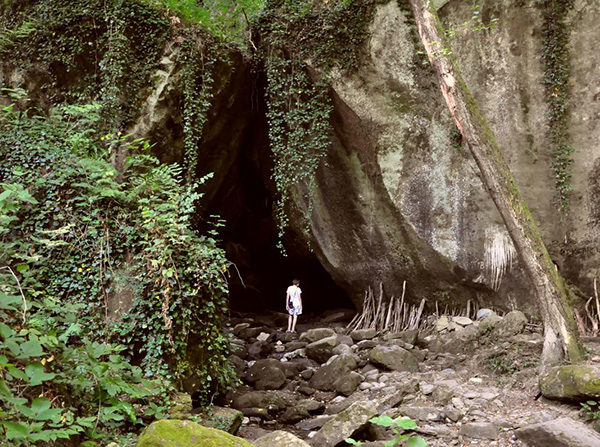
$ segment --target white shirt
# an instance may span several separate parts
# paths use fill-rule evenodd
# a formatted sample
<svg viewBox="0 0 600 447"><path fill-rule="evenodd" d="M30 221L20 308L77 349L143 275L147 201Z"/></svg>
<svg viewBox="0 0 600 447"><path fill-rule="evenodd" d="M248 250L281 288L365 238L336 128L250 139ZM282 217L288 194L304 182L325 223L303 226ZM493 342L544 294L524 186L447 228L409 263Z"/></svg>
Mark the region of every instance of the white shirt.
<svg viewBox="0 0 600 447"><path fill-rule="evenodd" d="M293 285L288 287L287 292L292 301L292 306L296 307L300 305L300 296L302 292L300 288L297 286Z"/></svg>

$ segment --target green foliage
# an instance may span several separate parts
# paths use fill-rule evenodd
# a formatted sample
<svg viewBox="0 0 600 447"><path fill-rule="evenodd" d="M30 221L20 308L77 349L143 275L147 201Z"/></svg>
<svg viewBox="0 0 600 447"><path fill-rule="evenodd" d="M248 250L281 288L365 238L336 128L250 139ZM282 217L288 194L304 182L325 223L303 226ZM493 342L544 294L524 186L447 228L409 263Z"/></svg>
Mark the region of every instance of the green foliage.
<svg viewBox="0 0 600 447"><path fill-rule="evenodd" d="M331 106L326 83L322 82L313 83L309 78L304 64L296 60L287 60L273 55L269 60L266 68L268 80L267 93L269 108L267 116L269 121L269 137L274 158L273 177L280 196L277 206L277 215L281 238L288 223L285 207L290 197L292 187L302 183L307 184L309 192L314 187L315 174L329 146L329 117Z"/></svg>
<svg viewBox="0 0 600 447"><path fill-rule="evenodd" d="M407 417L403 417L394 419L389 416L384 415L370 419L371 423L387 428L391 428L394 435L393 439L386 442L384 447L393 447L403 442L406 447L426 447L427 443L422 437L406 433L417 429L418 425L411 419ZM346 438L345 442L352 445L361 446L362 442L350 438Z"/></svg>
<svg viewBox="0 0 600 447"><path fill-rule="evenodd" d="M244 49L248 49L248 44L251 37L250 28L251 24L261 12L266 0L206 0L202 1L194 0L157 0L162 4L167 7L169 12L173 11L180 17L186 21L201 26L215 36L229 43L233 43Z"/></svg>
<svg viewBox="0 0 600 447"><path fill-rule="evenodd" d="M573 150L568 141L568 125L567 105L570 93L569 84L569 58L568 47L570 31L565 22L568 13L573 7L573 0L539 0L543 18L542 32L543 36L542 60L544 65L544 74L542 82L545 87L545 98L548 108L547 116L548 126L548 134L551 144L550 148L553 158L552 167L555 181L557 209L565 216L569 210L569 194L572 189L571 180L571 166L573 162L572 154Z"/></svg>
<svg viewBox="0 0 600 447"><path fill-rule="evenodd" d="M0 312L5 322L0 324L0 400L2 407L0 414L0 424L6 432L6 438L16 446L26 446L41 442L47 443L77 435L85 435L91 438L108 438L107 431L137 423L139 418L148 412L147 404L161 389L143 378L141 368L131 366L118 352L125 348L114 344L92 342L77 322L78 306L61 303L49 297L28 303L32 308L25 325L20 316L26 314L16 306L21 301L20 297L7 295L0 292Z"/></svg>
<svg viewBox="0 0 600 447"><path fill-rule="evenodd" d="M591 401L581 402L580 414L583 416L586 421L592 421L600 420L600 405L597 401L589 400Z"/></svg>
<svg viewBox="0 0 600 447"><path fill-rule="evenodd" d="M40 0L34 1L13 2L0 7L0 55L12 65L26 72L35 66L38 72L43 68L45 72L41 79L41 91L54 103L63 101L78 102L96 101L103 104L102 114L107 128L116 128L130 124L139 111L140 96L149 86L151 75L158 66L163 47L170 34L169 22L161 10L150 6L147 0Z"/></svg>
<svg viewBox="0 0 600 447"><path fill-rule="evenodd" d="M94 437L94 431L139 423L139 413L118 396L139 399L144 397L133 383L138 383L142 376L176 384L185 377L195 376L205 401L231 383L233 372L227 360L229 342L221 328L221 316L227 311L226 258L212 234L200 235L194 230L192 220L201 182L182 183L183 169L177 165L161 165L148 152L148 143L116 134L99 137L95 127L100 118L97 105L55 107L47 117L17 112L12 105L0 110L0 246L0 285L14 283L13 272L18 280L30 307L20 312L15 307L17 294L12 289L0 308L12 313L3 337L5 351L0 373L4 374L9 364L23 372L17 378L34 389L49 378L43 374L55 374L52 387L74 414L68 430L84 431ZM15 405L6 418L11 430L34 413L23 414ZM142 412L146 418L164 412L164 407L148 402ZM118 309L122 288L131 289L132 305ZM28 367L25 358L39 363L53 355L52 369L40 369L38 363ZM95 415L92 432L77 420ZM117 171L110 161L125 155L122 171ZM133 280L124 284L119 274L124 268ZM48 428L30 425L29 434ZM40 336L55 331L51 343ZM109 313L117 302L117 311Z"/></svg>
<svg viewBox="0 0 600 447"><path fill-rule="evenodd" d="M368 34L368 26L373 8L374 1L337 0L319 4L313 1L272 0L267 2L264 12L256 24L256 30L262 38L261 54L265 61L268 84L267 91L269 130L269 139L274 161L273 175L279 196L276 207L280 241L289 223L287 208L294 187L301 185L307 204L307 226L312 209L311 199L317 170L328 150L331 131L329 119L332 108L328 90L328 71L334 67L344 70L358 69L359 57ZM310 76L307 59L320 71L313 70Z"/></svg>

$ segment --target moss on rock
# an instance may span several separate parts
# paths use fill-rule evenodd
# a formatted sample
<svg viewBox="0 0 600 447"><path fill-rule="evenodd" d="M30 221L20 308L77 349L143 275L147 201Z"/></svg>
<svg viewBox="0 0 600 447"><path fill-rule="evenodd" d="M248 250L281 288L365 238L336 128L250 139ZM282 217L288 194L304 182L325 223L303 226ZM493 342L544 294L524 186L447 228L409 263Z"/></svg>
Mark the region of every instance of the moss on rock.
<svg viewBox="0 0 600 447"><path fill-rule="evenodd" d="M600 397L600 367L589 365L568 365L564 366L559 366L546 369L540 377L540 387L543 395L548 398L562 400L581 400L589 398L596 398Z"/></svg>
<svg viewBox="0 0 600 447"><path fill-rule="evenodd" d="M217 429L204 427L191 421L171 420L161 420L153 423L142 433L138 442L137 447L253 447L253 445L243 439Z"/></svg>

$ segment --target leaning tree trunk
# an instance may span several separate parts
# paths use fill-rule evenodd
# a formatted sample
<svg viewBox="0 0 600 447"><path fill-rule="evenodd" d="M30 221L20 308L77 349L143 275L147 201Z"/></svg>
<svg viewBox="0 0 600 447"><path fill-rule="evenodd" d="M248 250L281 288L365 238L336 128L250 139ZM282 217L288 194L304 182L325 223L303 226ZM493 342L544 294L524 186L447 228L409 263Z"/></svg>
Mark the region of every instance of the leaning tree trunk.
<svg viewBox="0 0 600 447"><path fill-rule="evenodd" d="M567 301L567 291L562 279L556 270L527 207L494 136L478 106L461 76L458 67L444 38L444 32L434 7L429 0L409 0L420 36L439 82L441 90L453 119L467 144L472 155L481 172L481 178L504 221L517 253L529 277L544 324L544 342L541 362L543 366L565 360L577 363L582 357L576 325Z"/></svg>

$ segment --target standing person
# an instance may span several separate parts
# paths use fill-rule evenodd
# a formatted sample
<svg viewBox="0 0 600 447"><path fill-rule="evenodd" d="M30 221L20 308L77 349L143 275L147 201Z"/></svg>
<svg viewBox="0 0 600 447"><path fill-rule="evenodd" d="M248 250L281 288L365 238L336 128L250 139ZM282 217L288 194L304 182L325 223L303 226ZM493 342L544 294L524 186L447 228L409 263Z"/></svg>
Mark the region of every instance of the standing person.
<svg viewBox="0 0 600 447"><path fill-rule="evenodd" d="M291 286L288 287L286 294L286 309L289 313L288 322L288 327L287 332L296 332L295 329L297 321L298 315L302 315L302 299L301 294L302 292L299 286L300 282L298 279L294 279Z"/></svg>

